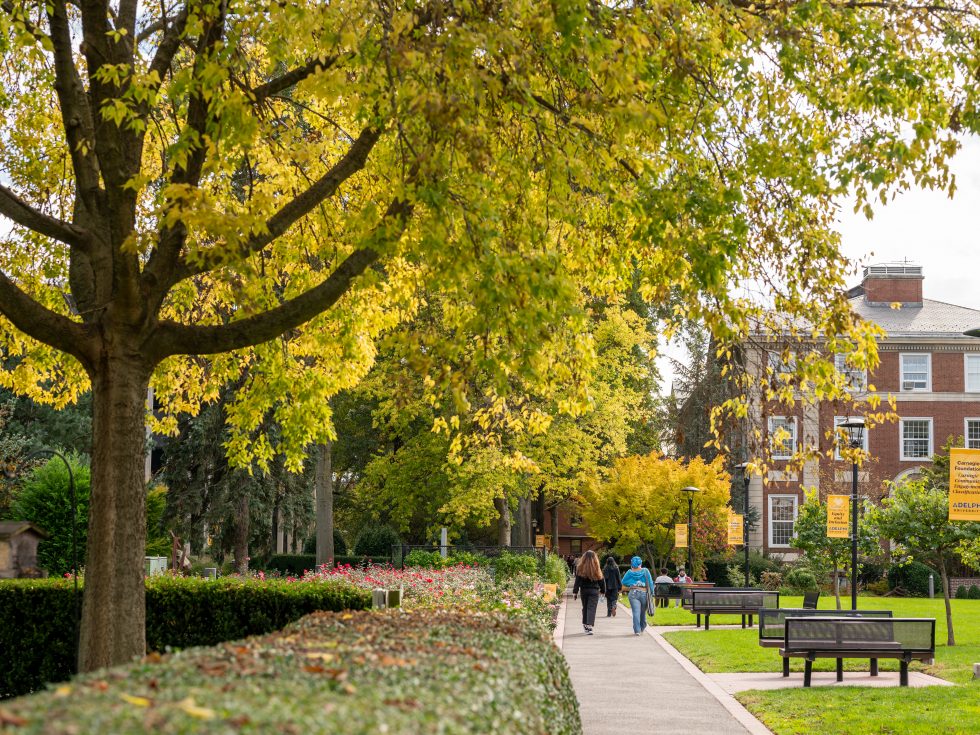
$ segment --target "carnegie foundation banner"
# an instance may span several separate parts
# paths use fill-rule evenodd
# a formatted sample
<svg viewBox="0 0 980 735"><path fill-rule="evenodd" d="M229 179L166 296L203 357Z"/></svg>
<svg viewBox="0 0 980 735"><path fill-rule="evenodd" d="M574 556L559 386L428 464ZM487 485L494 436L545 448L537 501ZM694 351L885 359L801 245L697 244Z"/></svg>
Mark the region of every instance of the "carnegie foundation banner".
<svg viewBox="0 0 980 735"><path fill-rule="evenodd" d="M850 497L846 495L829 495L827 499L827 536L830 538L849 538L849 523Z"/></svg>
<svg viewBox="0 0 980 735"><path fill-rule="evenodd" d="M951 448L950 453L950 481L949 504L949 519L961 521L980 521L980 449Z"/></svg>
<svg viewBox="0 0 980 735"><path fill-rule="evenodd" d="M730 511L728 525L728 545L744 545L743 522L743 516Z"/></svg>
<svg viewBox="0 0 980 735"><path fill-rule="evenodd" d="M675 548L687 548L688 544L688 524L675 524Z"/></svg>

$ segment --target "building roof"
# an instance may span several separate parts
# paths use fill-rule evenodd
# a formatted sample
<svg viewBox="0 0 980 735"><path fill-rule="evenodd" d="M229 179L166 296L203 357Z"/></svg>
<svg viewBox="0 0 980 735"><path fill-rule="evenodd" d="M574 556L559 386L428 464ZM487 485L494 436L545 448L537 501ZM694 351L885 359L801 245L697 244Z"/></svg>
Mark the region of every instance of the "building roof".
<svg viewBox="0 0 980 735"><path fill-rule="evenodd" d="M974 339L963 335L964 331L980 327L980 310L927 299L923 299L922 306L895 308L868 305L863 296L850 299L851 306L855 313L866 320L875 323L886 331L889 337L907 337L962 338L966 340Z"/></svg>
<svg viewBox="0 0 980 735"><path fill-rule="evenodd" d="M23 532L28 530L32 531L43 538L47 538L48 534L37 526L28 521L0 521L0 539L8 539Z"/></svg>

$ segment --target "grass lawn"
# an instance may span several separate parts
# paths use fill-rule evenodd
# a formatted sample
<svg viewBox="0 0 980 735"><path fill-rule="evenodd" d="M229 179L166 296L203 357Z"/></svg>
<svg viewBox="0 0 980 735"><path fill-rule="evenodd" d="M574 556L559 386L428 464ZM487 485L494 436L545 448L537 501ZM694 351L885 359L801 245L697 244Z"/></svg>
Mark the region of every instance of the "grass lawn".
<svg viewBox="0 0 980 735"><path fill-rule="evenodd" d="M958 646L947 648L943 600L861 597L858 606L867 609L891 609L896 617L935 617L937 645L935 664L927 667L914 662L911 668L949 680L963 686L916 689L875 689L842 687L743 692L737 698L778 735L810 733L864 733L908 735L914 733L980 733L980 685L972 681L972 664L980 661L980 600L953 600L953 621ZM782 661L776 649L758 646L758 629L746 630L677 631L665 633L665 638L707 673L780 671ZM694 623L694 615L671 608L666 616L658 609L653 624L685 625ZM867 660L845 659L845 670L867 671ZM712 624L739 623L739 616L712 616ZM814 670L834 671L833 659L817 660ZM782 607L800 607L802 598L781 598ZM897 662L882 659L879 664L884 671L898 670ZM791 671L803 672L801 659L791 659ZM820 608L834 608L833 598L820 598Z"/></svg>

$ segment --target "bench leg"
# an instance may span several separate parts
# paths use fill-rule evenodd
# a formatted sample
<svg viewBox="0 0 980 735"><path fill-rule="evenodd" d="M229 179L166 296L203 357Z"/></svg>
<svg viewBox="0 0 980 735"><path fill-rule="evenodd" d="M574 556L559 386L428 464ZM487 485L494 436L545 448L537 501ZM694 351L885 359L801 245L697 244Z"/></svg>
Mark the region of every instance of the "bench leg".
<svg viewBox="0 0 980 735"><path fill-rule="evenodd" d="M790 677L790 661L788 657L783 657L783 677Z"/></svg>
<svg viewBox="0 0 980 735"><path fill-rule="evenodd" d="M836 678L837 682L843 682L843 660L839 657L836 661Z"/></svg>
<svg viewBox="0 0 980 735"><path fill-rule="evenodd" d="M705 631L708 631L710 628L710 613L706 613L705 616Z"/></svg>
<svg viewBox="0 0 980 735"><path fill-rule="evenodd" d="M805 660L804 681L803 687L811 687L812 667L812 661L808 659Z"/></svg>
<svg viewBox="0 0 980 735"><path fill-rule="evenodd" d="M701 616L698 612L697 616L696 625L697 628L700 628L701 624Z"/></svg>
<svg viewBox="0 0 980 735"><path fill-rule="evenodd" d="M748 618L749 628L754 627L753 618L754 616L751 614L749 614Z"/></svg>
<svg viewBox="0 0 980 735"><path fill-rule="evenodd" d="M902 660L900 663L900 686L907 687L909 684L908 665L907 661Z"/></svg>
<svg viewBox="0 0 980 735"><path fill-rule="evenodd" d="M742 629L746 629L746 615L742 614L741 617L741 625Z"/></svg>
<svg viewBox="0 0 980 735"><path fill-rule="evenodd" d="M870 675L873 677L878 676L878 659L870 659Z"/></svg>

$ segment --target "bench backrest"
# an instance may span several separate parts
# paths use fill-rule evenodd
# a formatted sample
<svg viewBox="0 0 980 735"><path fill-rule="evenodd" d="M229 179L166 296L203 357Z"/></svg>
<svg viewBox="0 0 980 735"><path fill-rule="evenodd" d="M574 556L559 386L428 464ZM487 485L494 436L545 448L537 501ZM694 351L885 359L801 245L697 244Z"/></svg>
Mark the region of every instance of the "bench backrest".
<svg viewBox="0 0 980 735"><path fill-rule="evenodd" d="M881 643L883 649L892 648L910 653L933 653L935 649L935 619L909 618L810 617L788 617L785 621L784 647L787 651L798 650L816 650L829 651L867 648Z"/></svg>
<svg viewBox="0 0 980 735"><path fill-rule="evenodd" d="M802 609L764 609L759 612L759 640L783 640L785 632L785 620L789 617L826 617L889 618L893 617L892 611L884 610L824 610Z"/></svg>
<svg viewBox="0 0 980 735"><path fill-rule="evenodd" d="M686 608L690 608L693 592L698 591L737 591L758 592L760 588L744 588L716 587L697 583L693 585L683 585L681 592L682 607Z"/></svg>
<svg viewBox="0 0 980 735"><path fill-rule="evenodd" d="M779 607L779 592L762 590L713 590L694 590L692 594L691 610L695 612L711 612L721 610L749 610L753 611L763 608Z"/></svg>

